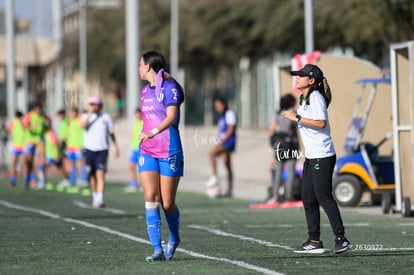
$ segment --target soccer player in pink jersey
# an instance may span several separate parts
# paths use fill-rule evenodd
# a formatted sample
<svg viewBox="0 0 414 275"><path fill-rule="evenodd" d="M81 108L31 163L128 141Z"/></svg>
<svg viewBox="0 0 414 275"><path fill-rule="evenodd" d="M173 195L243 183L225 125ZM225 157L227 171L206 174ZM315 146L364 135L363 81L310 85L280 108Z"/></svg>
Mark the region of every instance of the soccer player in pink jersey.
<svg viewBox="0 0 414 275"><path fill-rule="evenodd" d="M142 89L141 105L143 124L143 130L139 137L141 142L140 146L139 169L141 182L144 192L146 215L146 221L149 237L154 249L153 255L146 257L147 261L171 260L180 241L179 232L180 215L178 207L174 204L179 181L183 174L183 151L178 127L180 119L180 106L184 99L184 93L180 84L164 71L166 61L161 53L150 51L143 54L140 60L139 73L141 79L150 83ZM169 240L167 245L163 248L161 244L161 228L160 205L164 211L169 230Z"/></svg>

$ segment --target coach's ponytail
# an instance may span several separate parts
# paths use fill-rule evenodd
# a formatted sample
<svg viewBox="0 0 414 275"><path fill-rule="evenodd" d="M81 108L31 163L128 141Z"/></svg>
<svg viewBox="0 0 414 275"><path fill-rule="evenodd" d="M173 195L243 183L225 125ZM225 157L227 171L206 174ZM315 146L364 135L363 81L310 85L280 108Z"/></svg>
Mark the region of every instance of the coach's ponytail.
<svg viewBox="0 0 414 275"><path fill-rule="evenodd" d="M332 100L332 96L330 87L325 76L322 80L316 80L315 78L315 83L311 86L309 91L304 99L301 95L300 103L301 105L303 100L307 101L306 102L306 106L310 104L309 100L311 93L315 91L319 91L325 100L326 105L327 109Z"/></svg>
<svg viewBox="0 0 414 275"><path fill-rule="evenodd" d="M325 100L327 108L330 104L332 100L332 96L330 87L326 78L325 76L322 81L323 89L323 96Z"/></svg>

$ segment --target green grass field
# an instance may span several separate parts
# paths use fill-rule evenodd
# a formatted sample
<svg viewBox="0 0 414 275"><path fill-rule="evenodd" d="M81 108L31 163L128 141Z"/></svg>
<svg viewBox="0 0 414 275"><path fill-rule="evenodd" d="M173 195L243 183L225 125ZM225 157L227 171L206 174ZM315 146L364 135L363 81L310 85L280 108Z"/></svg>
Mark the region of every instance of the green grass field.
<svg viewBox="0 0 414 275"><path fill-rule="evenodd" d="M306 238L306 228L303 210L299 208L258 210L249 209L249 201L233 199L211 200L202 195L180 192L176 200L181 211L181 234L182 242L173 260L166 262L147 263L144 259L153 252L145 230L143 193L123 194L121 185L108 183L105 198L108 208L104 210L88 209L91 198L50 191L26 191L20 186L13 188L8 187L5 179L0 179L0 274L279 274L414 274L414 219L402 219L398 216L380 216L355 213L346 209L342 211L348 237L354 245L352 250L340 255L333 254L333 237L326 216L322 214L322 240L329 251L317 256L304 256L293 253L292 248L300 245ZM167 240L167 229L163 220L163 238Z"/></svg>

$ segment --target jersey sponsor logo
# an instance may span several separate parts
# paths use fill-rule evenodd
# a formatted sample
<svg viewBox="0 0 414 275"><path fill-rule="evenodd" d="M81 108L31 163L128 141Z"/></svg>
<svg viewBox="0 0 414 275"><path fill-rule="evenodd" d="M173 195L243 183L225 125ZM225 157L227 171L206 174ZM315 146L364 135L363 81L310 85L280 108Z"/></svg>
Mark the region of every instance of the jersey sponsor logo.
<svg viewBox="0 0 414 275"><path fill-rule="evenodd" d="M154 111L155 110L154 106L150 105L148 106L142 106L142 112L147 112Z"/></svg>
<svg viewBox="0 0 414 275"><path fill-rule="evenodd" d="M154 98L144 98L143 101L145 103L150 103L154 102Z"/></svg>
<svg viewBox="0 0 414 275"><path fill-rule="evenodd" d="M158 117L154 114L145 114L145 118L148 120L156 120L157 118Z"/></svg>

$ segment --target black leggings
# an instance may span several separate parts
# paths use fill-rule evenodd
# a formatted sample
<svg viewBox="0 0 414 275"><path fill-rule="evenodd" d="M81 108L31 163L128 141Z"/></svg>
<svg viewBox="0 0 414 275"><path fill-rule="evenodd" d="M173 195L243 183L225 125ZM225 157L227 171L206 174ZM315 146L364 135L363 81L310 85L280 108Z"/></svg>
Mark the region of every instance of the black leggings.
<svg viewBox="0 0 414 275"><path fill-rule="evenodd" d="M319 240L320 236L320 205L324 209L329 219L333 232L335 236L344 236L345 232L341 216L337 204L332 195L332 177L334 168L336 161L336 155L330 157L315 159L305 159L303 170L302 187L302 196L308 228L308 235L311 240Z"/></svg>

